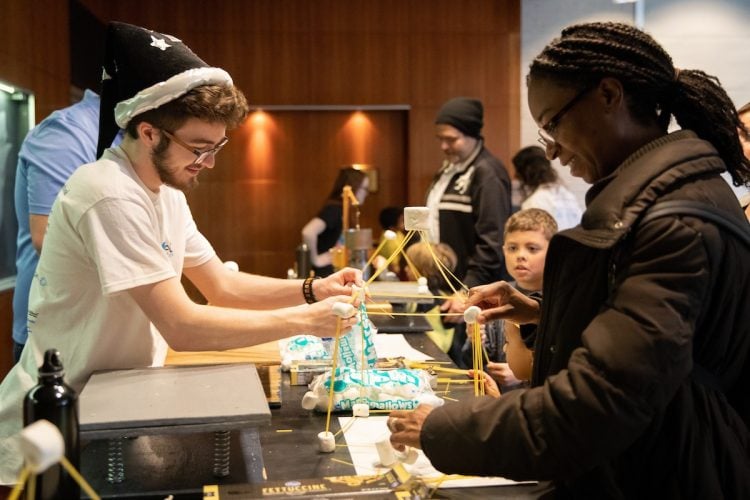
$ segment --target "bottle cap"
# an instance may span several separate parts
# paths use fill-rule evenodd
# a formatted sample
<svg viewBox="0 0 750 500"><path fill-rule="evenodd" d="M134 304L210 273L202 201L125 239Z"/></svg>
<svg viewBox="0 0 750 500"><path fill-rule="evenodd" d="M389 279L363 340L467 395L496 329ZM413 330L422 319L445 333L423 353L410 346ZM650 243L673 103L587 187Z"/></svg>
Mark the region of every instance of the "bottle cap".
<svg viewBox="0 0 750 500"><path fill-rule="evenodd" d="M64 373L64 369L61 360L61 354L55 349L48 349L44 354L44 358L42 366L39 369L39 376L62 376Z"/></svg>

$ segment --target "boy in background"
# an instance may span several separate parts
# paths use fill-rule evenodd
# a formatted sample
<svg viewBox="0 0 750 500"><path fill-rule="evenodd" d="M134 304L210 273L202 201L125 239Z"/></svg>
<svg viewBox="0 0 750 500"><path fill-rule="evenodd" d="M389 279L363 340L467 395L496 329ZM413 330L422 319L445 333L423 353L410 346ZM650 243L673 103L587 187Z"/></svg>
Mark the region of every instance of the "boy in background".
<svg viewBox="0 0 750 500"><path fill-rule="evenodd" d="M440 271L438 265L433 258L433 254L449 270L453 273L456 267L457 255L449 245L442 243L429 243L425 241L421 241L408 247L405 253L409 261L423 277L427 278L427 285L433 295L451 295L452 291ZM426 318L432 329L425 334L435 343L440 350L447 353L452 345L455 328L446 326L441 320L440 303L426 311ZM408 281L416 281L418 277L410 266L405 266L405 274ZM415 307L416 312L422 312L419 307Z"/></svg>
<svg viewBox="0 0 750 500"><path fill-rule="evenodd" d="M541 294L545 259L550 239L557 231L557 223L549 213L541 209L532 208L518 211L510 217L505 225L503 251L507 270L514 280L511 284L527 295ZM501 390L510 390L520 387L530 379L533 351L524 343L517 325L509 321L494 321L484 325L484 342L489 361L485 367L486 371L485 381L487 394L499 396Z"/></svg>

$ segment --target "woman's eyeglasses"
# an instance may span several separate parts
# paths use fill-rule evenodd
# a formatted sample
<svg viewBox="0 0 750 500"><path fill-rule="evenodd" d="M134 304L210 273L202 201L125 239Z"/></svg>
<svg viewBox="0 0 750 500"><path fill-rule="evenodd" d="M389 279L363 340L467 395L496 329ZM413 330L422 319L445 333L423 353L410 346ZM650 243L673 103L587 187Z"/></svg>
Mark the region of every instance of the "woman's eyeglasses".
<svg viewBox="0 0 750 500"><path fill-rule="evenodd" d="M538 142L546 148L553 146L555 142L553 135L564 115L574 107L593 87L586 87L569 100L547 123L538 129Z"/></svg>

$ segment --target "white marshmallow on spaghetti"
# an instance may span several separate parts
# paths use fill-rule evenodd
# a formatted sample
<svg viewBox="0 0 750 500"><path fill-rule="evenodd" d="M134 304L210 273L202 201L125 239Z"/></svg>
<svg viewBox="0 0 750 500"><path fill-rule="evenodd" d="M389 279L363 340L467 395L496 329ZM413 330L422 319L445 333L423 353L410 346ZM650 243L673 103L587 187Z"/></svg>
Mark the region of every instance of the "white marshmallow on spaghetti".
<svg viewBox="0 0 750 500"><path fill-rule="evenodd" d="M429 208L425 207L404 207L404 226L407 231L429 231L430 227L430 215Z"/></svg>
<svg viewBox="0 0 750 500"><path fill-rule="evenodd" d="M20 434L19 447L27 465L35 474L39 474L43 472L53 465L59 462L64 455L65 448L63 437L58 428L47 420L38 420L23 429Z"/></svg>
<svg viewBox="0 0 750 500"><path fill-rule="evenodd" d="M318 446L320 451L326 453L330 453L334 451L336 446L335 441L335 435L331 432L327 432L323 431L318 434Z"/></svg>
<svg viewBox="0 0 750 500"><path fill-rule="evenodd" d="M352 304L343 302L336 302L332 307L333 313L343 319L349 318L353 316L357 313L357 310Z"/></svg>
<svg viewBox="0 0 750 500"><path fill-rule="evenodd" d="M395 232L391 230L387 230L383 233L383 237L387 240L391 241L396 239L397 236Z"/></svg>
<svg viewBox="0 0 750 500"><path fill-rule="evenodd" d="M464 319L467 324L476 323L478 317L482 310L477 306L471 306L464 311Z"/></svg>
<svg viewBox="0 0 750 500"><path fill-rule="evenodd" d="M358 417L369 417L369 403L356 403L352 406L353 416Z"/></svg>

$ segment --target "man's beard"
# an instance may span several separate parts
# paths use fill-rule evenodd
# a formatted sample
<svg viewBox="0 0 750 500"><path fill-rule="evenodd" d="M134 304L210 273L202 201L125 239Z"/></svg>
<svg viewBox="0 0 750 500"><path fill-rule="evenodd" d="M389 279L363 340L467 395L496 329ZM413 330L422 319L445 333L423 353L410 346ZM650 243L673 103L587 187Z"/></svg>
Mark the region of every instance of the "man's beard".
<svg viewBox="0 0 750 500"><path fill-rule="evenodd" d="M181 190L186 193L198 186L199 182L197 176L190 177L187 182L178 180L175 175L175 171L168 166L166 162L166 152L170 143L162 137L157 145L151 150L151 160L157 171L162 182L171 187Z"/></svg>

